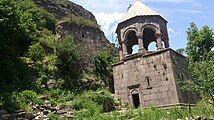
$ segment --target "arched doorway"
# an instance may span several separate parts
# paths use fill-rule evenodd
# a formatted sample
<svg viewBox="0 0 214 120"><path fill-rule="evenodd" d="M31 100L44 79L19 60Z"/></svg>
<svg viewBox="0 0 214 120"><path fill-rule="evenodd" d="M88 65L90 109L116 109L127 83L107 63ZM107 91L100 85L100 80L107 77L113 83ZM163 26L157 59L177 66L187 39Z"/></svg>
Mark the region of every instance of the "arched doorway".
<svg viewBox="0 0 214 120"><path fill-rule="evenodd" d="M140 105L140 99L139 92L137 90L133 90L131 94L132 96L132 102L133 106L137 109Z"/></svg>

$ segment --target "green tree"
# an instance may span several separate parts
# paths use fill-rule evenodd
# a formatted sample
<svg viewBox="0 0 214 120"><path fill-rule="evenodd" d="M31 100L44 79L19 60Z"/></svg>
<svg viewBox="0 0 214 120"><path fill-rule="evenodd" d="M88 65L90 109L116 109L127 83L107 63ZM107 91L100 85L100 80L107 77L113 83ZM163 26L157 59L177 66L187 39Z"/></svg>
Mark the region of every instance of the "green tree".
<svg viewBox="0 0 214 120"><path fill-rule="evenodd" d="M191 62L195 62L199 61L208 60L210 56L211 53L212 55L212 51L211 51L214 46L214 34L212 29L207 26L204 26L200 31L197 27L196 24L192 23L191 22L190 27L187 31L187 39L188 41L186 51L187 49L187 54L190 61Z"/></svg>
<svg viewBox="0 0 214 120"><path fill-rule="evenodd" d="M93 57L93 62L92 60L93 66L93 72L96 77L102 81L100 82L103 82L105 86L109 87L112 91L113 87L113 75L112 64L115 63L116 63L116 58L115 58L107 51L102 51L98 53Z"/></svg>
<svg viewBox="0 0 214 120"><path fill-rule="evenodd" d="M9 90L9 91L25 89L31 87L28 83L33 81L32 79L35 73L37 78L39 78L38 74L43 72L40 71L46 71L48 75L51 72L47 64L49 63L51 67L56 60L52 59L58 57L53 57L53 50L57 46L53 44L55 40L54 32L56 20L55 17L46 11L36 6L32 0L1 0L0 3L0 47L0 82L2 86L0 88L2 90ZM31 59L34 63L32 65ZM50 62L51 59L54 62ZM45 62L46 64L42 64ZM40 69L38 69L40 65ZM50 74L53 75L53 73Z"/></svg>
<svg viewBox="0 0 214 120"><path fill-rule="evenodd" d="M175 51L183 55L185 54L185 49L184 48L180 48Z"/></svg>
<svg viewBox="0 0 214 120"><path fill-rule="evenodd" d="M192 80L188 87L192 90L196 91L201 94L210 98L214 101L214 55L214 51L212 51L212 48L214 48L214 33L213 29L212 29L207 26L202 27L202 29L198 29L196 25L193 23L191 23L190 26L187 31L187 39L188 41L187 48L186 48L189 61L189 67L192 74Z"/></svg>
<svg viewBox="0 0 214 120"><path fill-rule="evenodd" d="M58 70L58 77L59 77L65 80L65 86L68 87L73 87L78 84L81 75L81 71L79 66L80 60L79 62L80 56L79 57L80 52L79 45L76 45L73 41L73 37L71 36L66 36L63 40L58 43L57 50L57 54L59 63L57 64Z"/></svg>
<svg viewBox="0 0 214 120"><path fill-rule="evenodd" d="M0 89L7 89L7 91L15 90L19 90L22 88L28 88L26 84L24 84L29 82L28 76L30 71L29 68L24 62L21 58L24 54L24 52L28 49L28 45L29 45L36 31L36 25L32 18L32 15L28 12L22 12L16 1L10 0L1 0L0 3L0 40L0 73L1 78L0 76L1 85Z"/></svg>

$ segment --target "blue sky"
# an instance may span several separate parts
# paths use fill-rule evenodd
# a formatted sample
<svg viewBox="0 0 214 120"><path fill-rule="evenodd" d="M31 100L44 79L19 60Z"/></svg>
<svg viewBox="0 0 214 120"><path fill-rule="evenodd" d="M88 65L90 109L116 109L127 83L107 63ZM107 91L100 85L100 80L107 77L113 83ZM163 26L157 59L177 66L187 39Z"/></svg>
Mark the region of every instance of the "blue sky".
<svg viewBox="0 0 214 120"><path fill-rule="evenodd" d="M202 27L203 25L207 25L213 28L214 28L214 0L141 0L142 2L162 15L168 22L168 28L170 40L170 47L174 49L183 48L185 47L187 42L186 39L186 31L189 26L190 21L191 22L195 22L196 23L198 27ZM112 33L114 33L118 22L126 11L130 4L133 4L134 0L70 0L82 6L86 9L92 12L95 16L102 29L105 33L106 37L111 41L112 41ZM113 35L115 40L116 35Z"/></svg>

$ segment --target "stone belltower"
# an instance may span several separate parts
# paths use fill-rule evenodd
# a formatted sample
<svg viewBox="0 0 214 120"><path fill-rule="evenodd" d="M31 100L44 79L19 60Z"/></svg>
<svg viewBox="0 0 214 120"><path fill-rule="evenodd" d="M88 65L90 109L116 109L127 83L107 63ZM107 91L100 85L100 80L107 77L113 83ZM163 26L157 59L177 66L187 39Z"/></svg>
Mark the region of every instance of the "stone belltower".
<svg viewBox="0 0 214 120"><path fill-rule="evenodd" d="M129 8L127 12L122 18L120 22L117 27L116 32L118 36L119 46L119 50L120 62L113 65L114 83L115 89L115 93L116 97L120 99L123 105L127 103L131 105L136 108L140 106L144 107L148 107L152 105L159 107L181 106L190 104L194 104L196 101L196 97L190 93L182 91L179 84L181 82L185 82L191 78L187 68L187 62L186 57L181 55L173 50L169 48L169 40L167 28L167 21L159 14L142 3L138 0L136 0L133 5ZM152 42L156 44L156 50L154 51L149 50L149 46ZM135 53L134 52L137 49L132 46L138 46L137 51L139 52Z"/></svg>

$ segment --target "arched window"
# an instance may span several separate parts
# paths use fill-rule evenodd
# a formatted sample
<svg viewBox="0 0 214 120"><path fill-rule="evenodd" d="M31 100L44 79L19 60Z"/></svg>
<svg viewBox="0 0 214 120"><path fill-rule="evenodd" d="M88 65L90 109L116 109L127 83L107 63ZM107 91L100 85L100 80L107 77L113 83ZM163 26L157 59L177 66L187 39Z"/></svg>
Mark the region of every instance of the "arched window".
<svg viewBox="0 0 214 120"><path fill-rule="evenodd" d="M82 38L86 37L85 36L82 32Z"/></svg>
<svg viewBox="0 0 214 120"><path fill-rule="evenodd" d="M152 88L151 85L151 79L148 75L145 79L146 79L146 83L147 89L151 89Z"/></svg>

